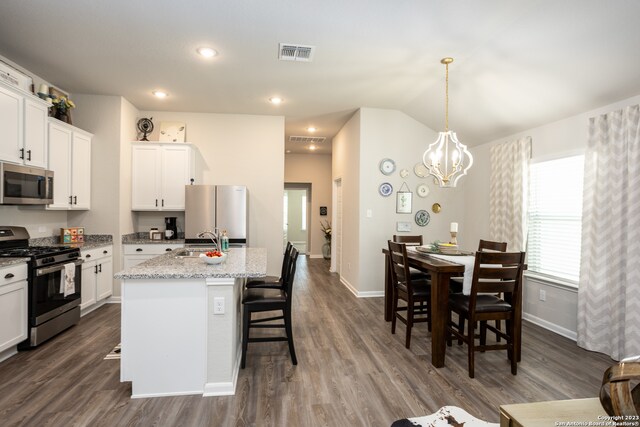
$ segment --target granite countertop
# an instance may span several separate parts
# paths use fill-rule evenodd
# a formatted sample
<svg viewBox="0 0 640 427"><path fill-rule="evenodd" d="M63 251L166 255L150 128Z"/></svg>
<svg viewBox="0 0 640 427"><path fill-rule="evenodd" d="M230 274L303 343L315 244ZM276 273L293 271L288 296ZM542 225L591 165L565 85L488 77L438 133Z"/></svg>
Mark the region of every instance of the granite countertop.
<svg viewBox="0 0 640 427"><path fill-rule="evenodd" d="M227 258L223 263L216 265L208 265L198 258L176 258L176 252L182 249L177 249L144 262L114 275L115 279L162 279L223 278L262 277L266 276L267 260L266 248L231 248L227 254Z"/></svg>
<svg viewBox="0 0 640 427"><path fill-rule="evenodd" d="M185 242L183 233L178 233L178 239L168 240L163 239L161 240L150 240L148 232L139 232L127 234L122 236L122 244L179 244L184 245Z"/></svg>
<svg viewBox="0 0 640 427"><path fill-rule="evenodd" d="M60 243L60 236L57 236L29 239L29 246L52 246L80 248L82 250L89 250L101 247L113 245L113 235L88 235L84 235L85 243Z"/></svg>
<svg viewBox="0 0 640 427"><path fill-rule="evenodd" d="M21 263L25 263L29 261L29 258L23 258L25 257L18 258L10 257L8 258L0 258L0 268L8 267L14 265L16 265Z"/></svg>

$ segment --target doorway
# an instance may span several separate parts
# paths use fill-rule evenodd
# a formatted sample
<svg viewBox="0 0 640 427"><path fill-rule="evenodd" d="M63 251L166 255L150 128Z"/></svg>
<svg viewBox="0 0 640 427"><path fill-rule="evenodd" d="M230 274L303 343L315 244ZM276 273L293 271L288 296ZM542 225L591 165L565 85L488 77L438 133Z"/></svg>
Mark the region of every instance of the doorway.
<svg viewBox="0 0 640 427"><path fill-rule="evenodd" d="M302 254L308 254L310 246L309 232L310 226L311 184L285 184L283 209L284 207L284 246L288 240Z"/></svg>

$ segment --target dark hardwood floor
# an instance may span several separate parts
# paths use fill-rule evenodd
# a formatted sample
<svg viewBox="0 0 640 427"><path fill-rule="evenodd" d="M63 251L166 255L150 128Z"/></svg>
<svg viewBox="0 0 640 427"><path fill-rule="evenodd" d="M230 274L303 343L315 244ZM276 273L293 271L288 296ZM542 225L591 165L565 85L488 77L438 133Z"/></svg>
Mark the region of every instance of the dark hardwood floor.
<svg viewBox="0 0 640 427"><path fill-rule="evenodd" d="M0 426L388 426L396 419L433 413L443 405L455 405L482 419L498 423L498 407L502 404L597 396L603 372L613 361L606 356L580 349L571 341L529 323L524 323L522 360L516 377L511 375L506 352L489 352L476 354L476 379L467 376L466 347L455 345L447 350L446 367L434 369L430 363L429 335L426 323L414 326L411 350L404 348L404 326L399 324L396 335L390 334L390 324L383 321L383 302L381 298L357 299L328 270L327 260L300 258L296 276L293 315L298 366L292 367L286 343L250 344L246 370L241 370L235 397L209 397L189 396L130 400L130 384L119 382L119 360L102 360L119 341L120 305L109 304L84 317L78 325L35 350L20 353L0 364Z"/></svg>

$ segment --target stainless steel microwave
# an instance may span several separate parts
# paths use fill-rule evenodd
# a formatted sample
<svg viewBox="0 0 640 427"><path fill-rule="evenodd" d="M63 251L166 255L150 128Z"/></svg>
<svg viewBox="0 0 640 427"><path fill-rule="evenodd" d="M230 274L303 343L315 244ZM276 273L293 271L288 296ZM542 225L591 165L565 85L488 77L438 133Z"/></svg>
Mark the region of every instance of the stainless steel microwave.
<svg viewBox="0 0 640 427"><path fill-rule="evenodd" d="M44 205L53 203L53 184L54 172L40 168L10 164L11 163L0 163L0 176L2 180L0 188L0 204L9 205Z"/></svg>

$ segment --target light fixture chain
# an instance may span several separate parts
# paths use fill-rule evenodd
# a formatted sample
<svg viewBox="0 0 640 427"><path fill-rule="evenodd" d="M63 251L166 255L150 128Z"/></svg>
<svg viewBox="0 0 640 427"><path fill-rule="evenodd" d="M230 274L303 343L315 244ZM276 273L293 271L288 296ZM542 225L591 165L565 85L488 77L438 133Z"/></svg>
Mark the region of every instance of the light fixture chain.
<svg viewBox="0 0 640 427"><path fill-rule="evenodd" d="M448 124L448 116L449 96L449 92L448 88L449 82L449 77L448 68L449 64L447 63L445 64L446 68L446 75L445 106L445 131L449 131Z"/></svg>

